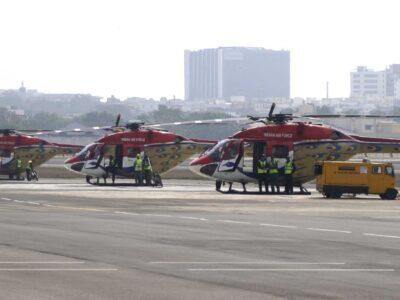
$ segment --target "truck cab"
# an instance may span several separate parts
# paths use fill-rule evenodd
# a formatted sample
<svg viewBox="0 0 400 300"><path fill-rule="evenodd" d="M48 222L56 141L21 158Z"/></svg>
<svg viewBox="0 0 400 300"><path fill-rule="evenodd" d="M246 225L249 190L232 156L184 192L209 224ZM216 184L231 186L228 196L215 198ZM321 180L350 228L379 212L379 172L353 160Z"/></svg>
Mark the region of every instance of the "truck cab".
<svg viewBox="0 0 400 300"><path fill-rule="evenodd" d="M383 199L387 199L394 200L397 196L398 192L395 188L395 175L392 163L372 163L369 161L358 162L342 161L324 161L319 162L315 165L316 187L318 191L328 198L340 198L344 193L353 194L377 194Z"/></svg>

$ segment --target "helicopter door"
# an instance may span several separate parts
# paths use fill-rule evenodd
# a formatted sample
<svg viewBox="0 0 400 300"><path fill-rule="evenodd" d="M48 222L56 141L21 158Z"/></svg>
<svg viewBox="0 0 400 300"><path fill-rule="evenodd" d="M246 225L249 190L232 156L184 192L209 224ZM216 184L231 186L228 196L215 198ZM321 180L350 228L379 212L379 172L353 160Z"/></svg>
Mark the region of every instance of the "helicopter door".
<svg viewBox="0 0 400 300"><path fill-rule="evenodd" d="M256 174L257 174L257 163L262 155L266 153L265 150L266 146L266 142L256 142L254 143L253 156L253 173Z"/></svg>
<svg viewBox="0 0 400 300"><path fill-rule="evenodd" d="M235 139L231 139L233 140L227 140L221 151L221 160L218 167L218 171L225 172L233 172L237 167L242 157L243 151L243 140Z"/></svg>
<svg viewBox="0 0 400 300"><path fill-rule="evenodd" d="M123 145L121 144L117 144L115 148L115 155L116 165L118 169L120 169L122 168L123 158Z"/></svg>

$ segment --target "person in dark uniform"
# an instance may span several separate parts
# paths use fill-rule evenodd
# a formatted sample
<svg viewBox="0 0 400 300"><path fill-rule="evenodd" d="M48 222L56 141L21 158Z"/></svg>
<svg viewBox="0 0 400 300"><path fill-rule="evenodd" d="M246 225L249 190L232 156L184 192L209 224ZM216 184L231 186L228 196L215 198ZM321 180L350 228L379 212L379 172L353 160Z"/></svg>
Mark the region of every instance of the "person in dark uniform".
<svg viewBox="0 0 400 300"><path fill-rule="evenodd" d="M33 169L33 165L31 160L29 160L25 170L26 172L26 177L28 181L31 181L31 174Z"/></svg>
<svg viewBox="0 0 400 300"><path fill-rule="evenodd" d="M150 186L152 183L152 167L150 161L150 160L147 155L145 155L143 161L143 165L142 170L143 168L143 173L144 177L145 185Z"/></svg>
<svg viewBox="0 0 400 300"><path fill-rule="evenodd" d="M109 158L109 164L107 168L107 178L110 172L111 174L112 180L112 184L115 184L116 168L116 161L112 155L110 155Z"/></svg>
<svg viewBox="0 0 400 300"><path fill-rule="evenodd" d="M267 157L263 154L260 158L257 163L257 172L258 180L259 192L262 193L262 186L264 183L265 187L265 192L268 193L268 164L266 158Z"/></svg>
<svg viewBox="0 0 400 300"><path fill-rule="evenodd" d="M278 174L279 176L278 164L277 160L275 160L272 156L269 170L268 175L269 181L271 185L271 189L272 193L275 193L275 187L277 193L280 193L280 189L278 183Z"/></svg>
<svg viewBox="0 0 400 300"><path fill-rule="evenodd" d="M284 166L285 185L285 193L288 194L293 194L293 174L295 170L295 166L288 156L286 159L286 162Z"/></svg>

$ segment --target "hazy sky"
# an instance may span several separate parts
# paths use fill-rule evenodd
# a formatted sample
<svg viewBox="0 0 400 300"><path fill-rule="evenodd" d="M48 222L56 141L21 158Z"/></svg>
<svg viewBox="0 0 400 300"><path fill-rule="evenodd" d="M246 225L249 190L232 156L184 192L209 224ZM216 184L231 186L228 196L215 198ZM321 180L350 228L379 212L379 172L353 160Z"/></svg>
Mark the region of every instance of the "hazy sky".
<svg viewBox="0 0 400 300"><path fill-rule="evenodd" d="M291 96L310 97L323 97L325 93L325 82L330 81L330 96L349 96L349 72L359 64L382 70L388 64L400 62L399 17L400 1L312 0L259 0L201 0L196 1L186 0L97 1L81 0L0 0L0 88L17 88L23 79L29 88L50 92L80 92L108 96L112 94L122 98L129 96L154 97L184 97L183 50L224 46L256 46L271 49L287 49L291 51Z"/></svg>

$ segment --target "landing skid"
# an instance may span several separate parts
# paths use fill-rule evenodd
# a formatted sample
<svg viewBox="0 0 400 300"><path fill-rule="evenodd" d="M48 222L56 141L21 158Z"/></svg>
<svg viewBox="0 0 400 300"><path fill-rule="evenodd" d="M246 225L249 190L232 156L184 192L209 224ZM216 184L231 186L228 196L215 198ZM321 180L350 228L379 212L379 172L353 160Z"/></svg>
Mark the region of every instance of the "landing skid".
<svg viewBox="0 0 400 300"><path fill-rule="evenodd" d="M19 179L17 178L6 178L2 177L4 178L0 178L0 180L5 181L24 181L25 179L25 177L20 177Z"/></svg>
<svg viewBox="0 0 400 300"><path fill-rule="evenodd" d="M154 185L138 185L134 183L113 183L115 184L109 183L98 183L94 182L92 183L88 183L94 186L99 186L116 187L120 187L124 186L128 187L158 187L160 188L164 186Z"/></svg>
<svg viewBox="0 0 400 300"><path fill-rule="evenodd" d="M147 187L157 187L161 188L164 186L160 185L153 185L155 184L147 185L143 184L141 185L134 183L113 183L115 184L111 183L98 182L100 183L94 182L88 182L90 185L99 186L119 187L124 186L129 186L140 187L138 186Z"/></svg>

